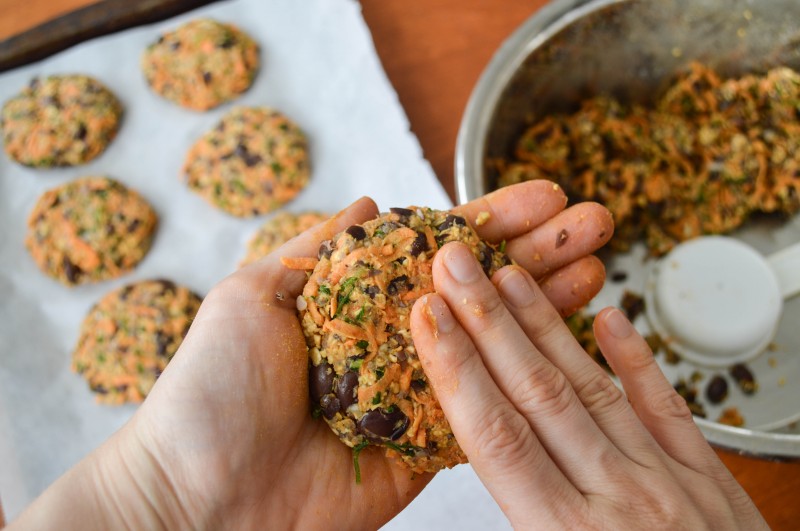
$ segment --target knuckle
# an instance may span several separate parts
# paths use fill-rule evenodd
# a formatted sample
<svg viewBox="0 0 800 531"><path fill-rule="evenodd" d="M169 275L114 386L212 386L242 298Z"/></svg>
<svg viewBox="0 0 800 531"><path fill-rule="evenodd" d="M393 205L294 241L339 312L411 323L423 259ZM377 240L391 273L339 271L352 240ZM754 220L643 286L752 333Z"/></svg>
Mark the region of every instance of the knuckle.
<svg viewBox="0 0 800 531"><path fill-rule="evenodd" d="M645 404L649 415L661 418L684 422L692 422L693 416L684 398L679 395L673 388L670 387L663 390L650 394L647 399Z"/></svg>
<svg viewBox="0 0 800 531"><path fill-rule="evenodd" d="M535 450L532 431L524 418L511 408L498 406L487 425L479 431L475 439L474 446L475 453L480 456L486 462L502 465L513 465L529 459Z"/></svg>
<svg viewBox="0 0 800 531"><path fill-rule="evenodd" d="M548 362L535 363L530 370L524 373L524 377L511 387L512 391L510 397L523 413L558 416L568 411L575 406L576 396L564 374Z"/></svg>
<svg viewBox="0 0 800 531"><path fill-rule="evenodd" d="M613 381L604 374L599 374L595 373L585 378L583 383L575 386L576 393L583 404L589 412L604 412L623 408L627 406L627 400L623 392L615 385Z"/></svg>

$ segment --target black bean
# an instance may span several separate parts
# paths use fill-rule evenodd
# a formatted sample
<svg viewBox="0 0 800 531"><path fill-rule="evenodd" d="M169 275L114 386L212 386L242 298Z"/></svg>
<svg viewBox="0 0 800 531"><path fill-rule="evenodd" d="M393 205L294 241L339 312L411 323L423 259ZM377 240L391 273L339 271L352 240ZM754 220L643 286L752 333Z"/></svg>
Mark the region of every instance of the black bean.
<svg viewBox="0 0 800 531"><path fill-rule="evenodd" d="M567 242L569 235L568 231L566 229L562 229L557 236L555 244L555 248L557 249L561 247Z"/></svg>
<svg viewBox="0 0 800 531"><path fill-rule="evenodd" d="M358 225L353 225L348 227L345 232L351 236L356 240L361 240L365 239L367 235L365 229Z"/></svg>
<svg viewBox="0 0 800 531"><path fill-rule="evenodd" d="M437 226L437 229L441 231L449 228L456 225L466 226L466 220L462 217L451 214L448 214L445 219L441 224Z"/></svg>
<svg viewBox="0 0 800 531"><path fill-rule="evenodd" d="M393 207L394 208L390 208L390 212L398 215L402 217L406 217L407 218L413 215L414 213L412 210L403 208Z"/></svg>
<svg viewBox="0 0 800 531"><path fill-rule="evenodd" d="M219 48L226 49L233 47L236 43L237 41L234 35L230 34L227 34L223 40L219 45Z"/></svg>
<svg viewBox="0 0 800 531"><path fill-rule="evenodd" d="M127 227L129 232L133 232L140 226L141 222L139 219L135 219L130 223L129 223Z"/></svg>
<svg viewBox="0 0 800 531"><path fill-rule="evenodd" d="M630 291L625 291L620 305L624 311L628 319L632 322L645 310L645 300L639 295Z"/></svg>
<svg viewBox="0 0 800 531"><path fill-rule="evenodd" d="M404 347L408 344L405 338L400 334L394 334L389 337L390 340L394 340L399 346Z"/></svg>
<svg viewBox="0 0 800 531"><path fill-rule="evenodd" d="M212 78L212 74L209 72L203 72L202 75L202 77L204 84L208 85L211 82Z"/></svg>
<svg viewBox="0 0 800 531"><path fill-rule="evenodd" d="M126 300L133 288L133 286L132 285L128 285L123 288L120 293L119 297L122 301Z"/></svg>
<svg viewBox="0 0 800 531"><path fill-rule="evenodd" d="M159 279L155 281L161 286L163 293L174 293L177 288L175 283L169 280L163 279Z"/></svg>
<svg viewBox="0 0 800 531"><path fill-rule="evenodd" d="M484 245L479 254L479 260L483 269L485 274L488 276L490 272L493 261L494 252L492 248Z"/></svg>
<svg viewBox="0 0 800 531"><path fill-rule="evenodd" d="M334 418L335 414L340 411L341 407L339 399L334 396L330 394L325 394L320 400L320 406L325 417L330 420Z"/></svg>
<svg viewBox="0 0 800 531"><path fill-rule="evenodd" d="M627 273L623 271L616 271L612 273L611 278L612 282L618 283L626 281L628 277Z"/></svg>
<svg viewBox="0 0 800 531"><path fill-rule="evenodd" d="M426 388L426 384L424 380L419 379L415 379L411 381L411 388L418 392L422 391Z"/></svg>
<svg viewBox="0 0 800 531"><path fill-rule="evenodd" d="M163 357L167 357L167 348L169 345L169 337L165 334L160 331L159 330L156 334L157 355Z"/></svg>
<svg viewBox="0 0 800 531"><path fill-rule="evenodd" d="M311 398L314 404L320 403L321 398L331 392L333 384L334 371L331 365L324 361L315 367L312 363L309 367L309 386Z"/></svg>
<svg viewBox="0 0 800 531"><path fill-rule="evenodd" d="M80 140L84 140L86 136L87 132L87 130L86 126L82 123L80 123L76 132L74 136L75 139Z"/></svg>
<svg viewBox="0 0 800 531"><path fill-rule="evenodd" d="M262 161L262 159L259 155L250 153L245 145L240 143L237 146L234 152L234 155L242 159L247 167L252 167L256 165Z"/></svg>
<svg viewBox="0 0 800 531"><path fill-rule="evenodd" d="M729 368L729 372L743 392L749 395L755 393L758 387L757 383L753 374L749 368L744 363L738 363Z"/></svg>
<svg viewBox="0 0 800 531"><path fill-rule="evenodd" d="M326 258L330 258L333 249L333 245L331 240L324 240L320 245L318 252L318 258L321 259Z"/></svg>
<svg viewBox="0 0 800 531"><path fill-rule="evenodd" d="M426 235L422 232L418 232L417 236L411 245L410 250L410 254L415 257L424 252L429 250L429 246Z"/></svg>
<svg viewBox="0 0 800 531"><path fill-rule="evenodd" d="M408 427L409 421L405 414L396 407L391 412L381 409L372 410L366 413L358 422L358 429L369 439L386 439L395 440L402 436Z"/></svg>
<svg viewBox="0 0 800 531"><path fill-rule="evenodd" d="M82 273L82 271L80 267L73 263L66 257L63 260L63 265L65 274L69 282L76 283Z"/></svg>
<svg viewBox="0 0 800 531"><path fill-rule="evenodd" d="M363 291L369 295L371 299L374 299L376 295L380 293L381 292L379 287L375 285L370 285Z"/></svg>
<svg viewBox="0 0 800 531"><path fill-rule="evenodd" d="M341 405L342 411L346 411L351 405L357 402L356 393L356 389L358 385L358 373L354 371L349 371L340 377L336 385L336 395Z"/></svg>
<svg viewBox="0 0 800 531"><path fill-rule="evenodd" d="M705 392L706 399L713 404L719 404L728 396L728 384L724 377L720 375L715 375L708 383Z"/></svg>
<svg viewBox="0 0 800 531"><path fill-rule="evenodd" d="M407 283L408 279L407 275L401 275L391 280L387 288L387 292L391 295L396 295L400 291L404 289L408 289L410 285Z"/></svg>

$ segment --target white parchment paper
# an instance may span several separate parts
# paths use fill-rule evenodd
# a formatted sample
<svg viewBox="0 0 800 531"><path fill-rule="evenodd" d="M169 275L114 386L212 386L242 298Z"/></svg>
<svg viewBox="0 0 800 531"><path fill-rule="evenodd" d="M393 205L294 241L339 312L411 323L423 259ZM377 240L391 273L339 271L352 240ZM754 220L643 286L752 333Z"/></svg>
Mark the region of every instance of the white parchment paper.
<svg viewBox="0 0 800 531"><path fill-rule="evenodd" d="M106 292L134 280L161 277L184 283L202 295L236 268L248 239L266 217L246 221L228 216L186 189L178 175L187 148L235 104L274 106L296 121L309 135L313 168L310 186L286 208L292 210L315 209L334 213L363 194L375 198L382 210L415 203L445 209L451 204L428 164L380 64L358 3L351 0L236 0L213 5L163 22L90 41L33 65L0 75L0 100L5 101L36 76L84 72L106 83L127 108L119 135L106 152L88 165L76 168L41 170L23 168L0 154L0 495L8 520L14 517L52 482L128 420L136 406L109 407L96 404L84 380L70 371L70 356L83 315ZM26 219L40 193L84 175L109 175L140 191L159 213L160 224L152 250L133 273L114 281L68 289L41 274L23 247ZM185 110L150 93L138 67L141 51L164 31L200 15L238 24L261 45L262 68L252 88L241 99L204 114ZM509 525L468 465L441 473L413 504L388 525L387 529L482 529Z"/></svg>

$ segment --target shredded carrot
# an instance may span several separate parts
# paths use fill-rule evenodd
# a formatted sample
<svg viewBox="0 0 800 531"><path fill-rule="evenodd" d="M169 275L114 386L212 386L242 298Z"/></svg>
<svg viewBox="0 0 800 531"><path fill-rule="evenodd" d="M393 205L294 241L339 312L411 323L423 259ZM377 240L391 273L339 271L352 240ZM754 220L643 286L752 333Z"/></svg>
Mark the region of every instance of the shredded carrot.
<svg viewBox="0 0 800 531"><path fill-rule="evenodd" d="M340 319L333 319L326 322L323 326L323 330L337 334L343 337L354 338L360 340L367 340L369 339L368 335L364 329L346 322Z"/></svg>
<svg viewBox="0 0 800 531"><path fill-rule="evenodd" d="M372 400L379 392L382 393L396 380L400 372L400 366L397 364L394 364L387 366L386 371L382 378L372 385L368 387L358 387L358 400L364 410L369 409L371 405Z"/></svg>

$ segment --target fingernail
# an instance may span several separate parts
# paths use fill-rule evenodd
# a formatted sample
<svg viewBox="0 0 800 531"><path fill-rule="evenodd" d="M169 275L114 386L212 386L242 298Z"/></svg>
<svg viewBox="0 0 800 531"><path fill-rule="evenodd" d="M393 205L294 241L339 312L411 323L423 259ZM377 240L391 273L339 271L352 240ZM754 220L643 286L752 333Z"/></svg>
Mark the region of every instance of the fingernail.
<svg viewBox="0 0 800 531"><path fill-rule="evenodd" d="M454 279L460 283L465 284L471 283L479 279L483 272L474 256L464 245L455 245L449 247L446 255L444 261L446 267Z"/></svg>
<svg viewBox="0 0 800 531"><path fill-rule="evenodd" d="M521 271L514 268L503 277L499 283L498 287L503 297L512 304L520 309L528 306L534 302L535 298L535 293L532 287Z"/></svg>
<svg viewBox="0 0 800 531"><path fill-rule="evenodd" d="M429 320L437 332L446 334L450 332L455 328L456 322L446 303L439 296L428 296L425 301L427 313Z"/></svg>
<svg viewBox="0 0 800 531"><path fill-rule="evenodd" d="M612 336L613 336L619 339L624 339L630 336L633 331L633 327L629 320L617 309L613 309L607 313L605 319L605 324Z"/></svg>

